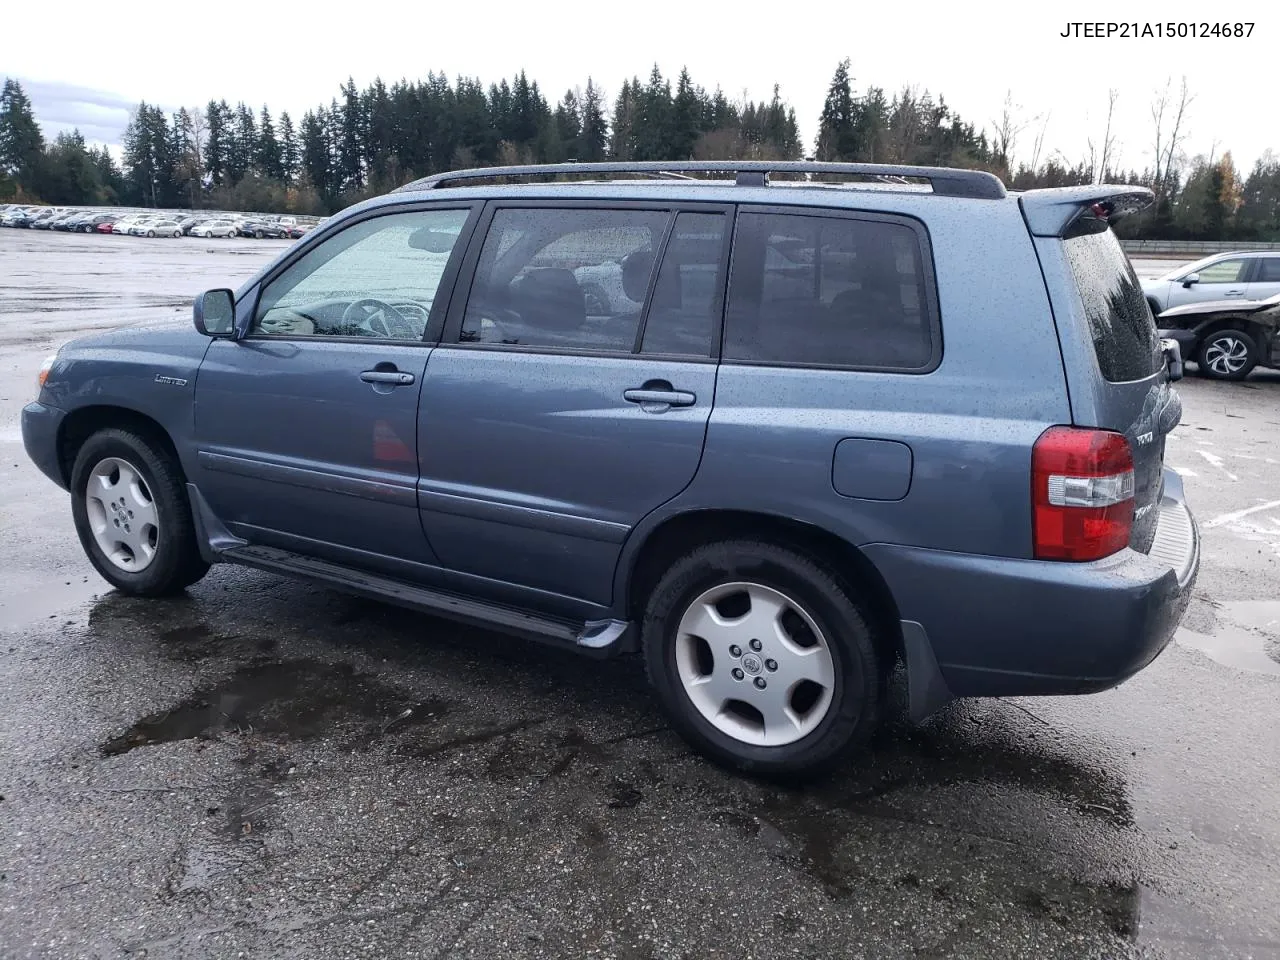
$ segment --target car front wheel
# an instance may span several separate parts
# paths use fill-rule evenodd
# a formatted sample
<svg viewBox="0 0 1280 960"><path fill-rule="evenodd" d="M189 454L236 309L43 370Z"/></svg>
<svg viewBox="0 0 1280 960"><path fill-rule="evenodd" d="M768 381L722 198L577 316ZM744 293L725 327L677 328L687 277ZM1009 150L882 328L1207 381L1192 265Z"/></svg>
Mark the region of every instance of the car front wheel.
<svg viewBox="0 0 1280 960"><path fill-rule="evenodd" d="M203 577L209 568L200 555L181 472L172 455L152 439L127 429L108 428L95 433L81 447L72 469L71 483L73 518L83 548L98 572L113 586L125 593L146 596L159 596L177 592Z"/></svg>
<svg viewBox="0 0 1280 960"><path fill-rule="evenodd" d="M870 737L878 719L883 677L872 632L859 608L835 576L805 556L777 545L752 541L731 541L700 547L674 564L650 596L642 631L642 643L649 679L677 729L695 748L715 761L745 772L773 777L804 777L822 773Z"/></svg>
<svg viewBox="0 0 1280 960"><path fill-rule="evenodd" d="M1200 372L1205 376L1213 379L1234 380L1244 380L1256 365L1258 353L1255 341L1249 334L1237 329L1222 329L1207 335L1202 342L1197 356Z"/></svg>

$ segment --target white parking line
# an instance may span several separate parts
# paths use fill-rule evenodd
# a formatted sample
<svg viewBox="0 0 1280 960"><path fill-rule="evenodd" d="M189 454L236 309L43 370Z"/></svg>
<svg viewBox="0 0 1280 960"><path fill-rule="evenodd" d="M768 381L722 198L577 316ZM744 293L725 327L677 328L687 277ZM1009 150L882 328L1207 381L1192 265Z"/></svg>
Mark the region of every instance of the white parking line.
<svg viewBox="0 0 1280 960"><path fill-rule="evenodd" d="M1199 476L1197 472L1189 468L1170 465L1172 469L1182 477L1191 477L1195 478Z"/></svg>
<svg viewBox="0 0 1280 960"><path fill-rule="evenodd" d="M1238 481L1238 477L1225 468L1222 457L1204 450L1196 451L1208 462L1222 471L1231 481Z"/></svg>
<svg viewBox="0 0 1280 960"><path fill-rule="evenodd" d="M1280 499L1263 503L1216 517L1206 522L1203 526L1208 527L1216 527L1231 523L1253 514L1280 507Z"/></svg>

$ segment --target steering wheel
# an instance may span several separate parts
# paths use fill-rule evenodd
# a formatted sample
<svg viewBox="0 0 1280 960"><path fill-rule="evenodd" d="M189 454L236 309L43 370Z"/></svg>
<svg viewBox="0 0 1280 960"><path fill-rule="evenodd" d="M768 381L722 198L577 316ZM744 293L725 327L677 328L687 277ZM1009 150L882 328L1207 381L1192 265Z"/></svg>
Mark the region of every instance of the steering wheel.
<svg viewBox="0 0 1280 960"><path fill-rule="evenodd" d="M416 330L412 323L391 305L375 298L366 297L355 300L347 306L342 315L342 323L353 325L376 336L394 339L421 339L422 330Z"/></svg>

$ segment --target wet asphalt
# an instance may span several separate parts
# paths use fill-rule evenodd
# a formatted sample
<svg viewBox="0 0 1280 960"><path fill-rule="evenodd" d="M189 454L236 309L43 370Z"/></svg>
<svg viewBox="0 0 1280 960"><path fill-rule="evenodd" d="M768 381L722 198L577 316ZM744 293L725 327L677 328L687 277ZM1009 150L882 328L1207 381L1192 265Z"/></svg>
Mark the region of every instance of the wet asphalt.
<svg viewBox="0 0 1280 960"><path fill-rule="evenodd" d="M693 756L662 720L634 660L597 663L257 572L219 567L180 599L142 602L115 594L93 573L74 536L67 496L38 474L22 452L17 417L42 358L64 340L90 329L186 311L192 293L239 282L285 243L66 236L0 229L0 870L0 957L272 957L963 958L1280 957L1280 374L1260 373L1241 385L1184 380L1185 419L1168 446L1203 528L1203 565L1194 601L1176 641L1150 668L1116 690L1090 697L958 702L916 730L896 711L870 751L829 780L796 790L733 776Z"/></svg>

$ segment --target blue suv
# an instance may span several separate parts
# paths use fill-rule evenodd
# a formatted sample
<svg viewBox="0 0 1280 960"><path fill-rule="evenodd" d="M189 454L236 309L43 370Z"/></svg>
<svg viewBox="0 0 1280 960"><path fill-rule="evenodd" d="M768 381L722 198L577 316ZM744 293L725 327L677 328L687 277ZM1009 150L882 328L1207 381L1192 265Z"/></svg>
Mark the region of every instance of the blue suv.
<svg viewBox="0 0 1280 960"><path fill-rule="evenodd" d="M127 328L69 343L40 371L41 395L23 411L24 444L36 465L68 491L83 548L102 575L121 592L150 596L183 590L219 561L250 565L600 656L638 652L673 724L704 754L742 770L773 776L814 773L867 740L882 710L887 674L904 663L911 716L922 719L953 697L1085 693L1113 687L1148 664L1168 642L1187 604L1199 563L1198 534L1177 474L1164 466L1164 440L1180 419L1178 347L1159 339L1142 288L1109 225L1152 199L1139 187L1095 186L1009 194L995 176L973 171L815 162L571 164L448 172L352 207L294 245L236 292L214 289L197 298L192 325Z"/></svg>

